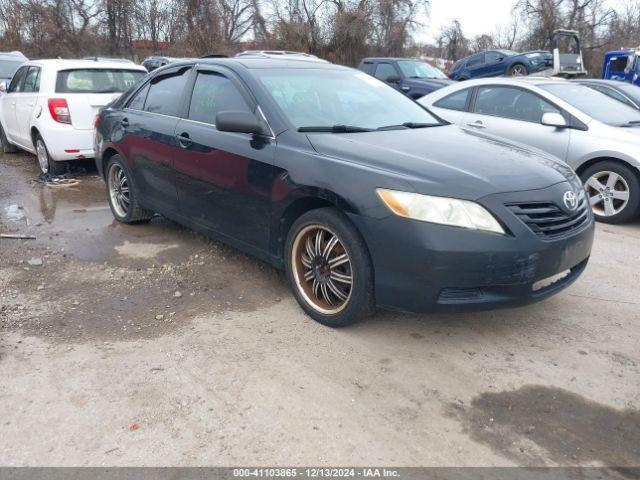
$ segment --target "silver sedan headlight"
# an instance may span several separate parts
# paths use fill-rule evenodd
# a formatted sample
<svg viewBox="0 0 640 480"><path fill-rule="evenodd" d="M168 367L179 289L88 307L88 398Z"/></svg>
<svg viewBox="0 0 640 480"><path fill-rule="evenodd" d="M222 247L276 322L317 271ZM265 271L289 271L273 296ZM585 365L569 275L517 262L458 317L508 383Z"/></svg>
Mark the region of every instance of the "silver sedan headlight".
<svg viewBox="0 0 640 480"><path fill-rule="evenodd" d="M490 212L477 203L471 201L445 197L441 197L384 189L377 189L377 193L388 208L397 215L416 220L433 223L502 234L506 232Z"/></svg>

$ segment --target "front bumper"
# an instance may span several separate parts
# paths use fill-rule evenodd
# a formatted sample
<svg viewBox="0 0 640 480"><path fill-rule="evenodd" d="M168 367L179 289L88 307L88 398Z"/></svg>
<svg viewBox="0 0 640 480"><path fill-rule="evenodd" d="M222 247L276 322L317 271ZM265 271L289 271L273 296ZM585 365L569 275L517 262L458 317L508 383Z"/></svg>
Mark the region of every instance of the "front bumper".
<svg viewBox="0 0 640 480"><path fill-rule="evenodd" d="M488 198L482 203L496 213L510 231L511 235L500 235L409 220L393 215L380 220L351 214L352 220L363 235L371 253L375 274L376 301L380 307L413 312L483 310L527 305L547 298L571 284L585 269L591 250L594 234L594 223L590 212L588 222L561 239L543 240L506 209L499 198ZM569 274L555 283L539 289L533 289L536 283L568 270Z"/></svg>

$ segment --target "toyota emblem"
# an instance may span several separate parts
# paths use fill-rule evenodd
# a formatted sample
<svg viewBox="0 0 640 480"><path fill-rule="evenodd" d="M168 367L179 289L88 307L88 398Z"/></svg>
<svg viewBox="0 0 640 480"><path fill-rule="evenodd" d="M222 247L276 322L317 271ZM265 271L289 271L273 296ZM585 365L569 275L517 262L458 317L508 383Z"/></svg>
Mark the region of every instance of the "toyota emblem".
<svg viewBox="0 0 640 480"><path fill-rule="evenodd" d="M569 211L575 211L578 205L578 200L576 194L572 191L566 191L563 196L563 200L565 205Z"/></svg>

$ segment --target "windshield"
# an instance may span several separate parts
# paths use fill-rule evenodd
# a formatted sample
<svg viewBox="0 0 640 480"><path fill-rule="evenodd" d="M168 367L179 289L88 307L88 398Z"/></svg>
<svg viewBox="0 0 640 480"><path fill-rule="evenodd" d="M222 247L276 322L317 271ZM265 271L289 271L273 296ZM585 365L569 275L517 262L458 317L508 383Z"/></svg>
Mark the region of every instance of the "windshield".
<svg viewBox="0 0 640 480"><path fill-rule="evenodd" d="M25 60L0 60L0 78L5 79L11 79L16 71L21 64L25 63Z"/></svg>
<svg viewBox="0 0 640 480"><path fill-rule="evenodd" d="M616 100L604 94L585 86L568 83L564 84L554 84L540 85L540 87L555 95L598 121L611 125L618 126L625 126L640 122L640 112L633 108L623 104Z"/></svg>
<svg viewBox="0 0 640 480"><path fill-rule="evenodd" d="M398 61L398 64L405 77L412 78L446 79L447 77L438 69L425 62L415 61Z"/></svg>
<svg viewBox="0 0 640 480"><path fill-rule="evenodd" d="M72 70L58 71L56 83L56 93L122 93L132 86L141 78L145 75L145 72L136 70L116 69L76 69Z"/></svg>
<svg viewBox="0 0 640 480"><path fill-rule="evenodd" d="M640 87L631 84L627 84L622 82L618 82L621 84L615 86L620 90L626 95L632 99L637 103L640 104Z"/></svg>
<svg viewBox="0 0 640 480"><path fill-rule="evenodd" d="M363 129L374 129L395 125L402 127L404 123L437 125L441 123L421 106L398 91L382 82L362 72L350 70L310 69L255 69L255 74L292 124L297 128L314 127L351 126Z"/></svg>

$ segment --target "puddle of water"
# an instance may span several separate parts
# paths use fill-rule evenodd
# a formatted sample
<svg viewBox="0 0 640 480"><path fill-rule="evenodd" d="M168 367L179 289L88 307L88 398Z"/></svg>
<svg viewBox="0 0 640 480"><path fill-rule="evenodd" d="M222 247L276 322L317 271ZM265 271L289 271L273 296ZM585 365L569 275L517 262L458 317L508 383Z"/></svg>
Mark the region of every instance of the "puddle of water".
<svg viewBox="0 0 640 480"><path fill-rule="evenodd" d="M542 465L546 463L543 458L527 449L527 443L533 442L547 452L546 456L554 462L563 465L583 465L595 462L614 467L632 467L640 465L640 411L635 409L618 410L595 402L566 390L538 385L529 385L514 391L486 392L473 399L470 407L450 405L450 413L462 421L467 431L474 440L488 445L495 451L524 465Z"/></svg>

